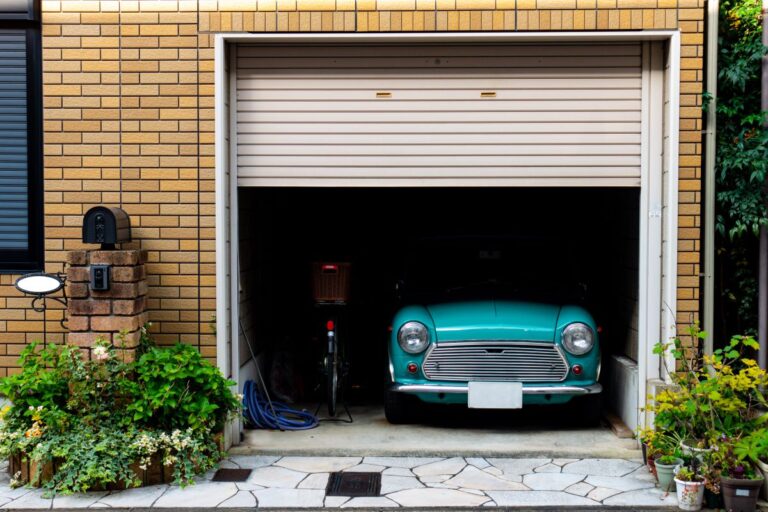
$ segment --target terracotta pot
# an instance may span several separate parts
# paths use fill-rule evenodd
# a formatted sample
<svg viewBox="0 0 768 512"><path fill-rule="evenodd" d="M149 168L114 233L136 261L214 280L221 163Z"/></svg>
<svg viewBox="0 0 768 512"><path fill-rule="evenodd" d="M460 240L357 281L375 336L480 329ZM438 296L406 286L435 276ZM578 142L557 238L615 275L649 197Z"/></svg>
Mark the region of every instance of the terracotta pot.
<svg viewBox="0 0 768 512"><path fill-rule="evenodd" d="M704 482L688 482L679 480L675 478L678 506L681 510L692 511L696 511L701 510L705 485Z"/></svg>
<svg viewBox="0 0 768 512"><path fill-rule="evenodd" d="M730 512L755 512L757 505L757 500L764 482L765 478L753 479L738 479L721 477L721 492L723 496L726 510Z"/></svg>

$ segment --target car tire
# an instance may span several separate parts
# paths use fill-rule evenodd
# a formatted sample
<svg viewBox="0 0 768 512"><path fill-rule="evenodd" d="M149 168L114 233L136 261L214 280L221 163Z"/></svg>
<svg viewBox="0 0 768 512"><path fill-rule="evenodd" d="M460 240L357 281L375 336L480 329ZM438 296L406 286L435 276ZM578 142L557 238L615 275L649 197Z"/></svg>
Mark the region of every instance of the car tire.
<svg viewBox="0 0 768 512"><path fill-rule="evenodd" d="M412 411L410 397L402 393L391 391L387 391L385 395L384 408L385 417L390 424L407 424L413 421Z"/></svg>
<svg viewBox="0 0 768 512"><path fill-rule="evenodd" d="M577 418L578 426L587 427L595 427L600 425L602 417L603 405L602 394L594 394L585 396L572 401L573 413L573 417Z"/></svg>

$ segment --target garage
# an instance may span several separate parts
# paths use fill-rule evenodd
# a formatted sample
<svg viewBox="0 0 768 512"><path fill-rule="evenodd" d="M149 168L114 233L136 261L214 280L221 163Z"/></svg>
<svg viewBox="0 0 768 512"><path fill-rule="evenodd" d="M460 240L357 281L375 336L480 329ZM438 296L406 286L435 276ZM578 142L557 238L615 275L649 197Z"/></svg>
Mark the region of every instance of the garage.
<svg viewBox="0 0 768 512"><path fill-rule="evenodd" d="M278 373L274 386L292 389L298 402L310 402L322 376L317 375L317 321L311 301L311 267L317 261L350 262L352 290L344 320L349 351L349 402L376 404L385 385L387 329L399 302L395 289L402 271L414 262L407 255L434 249L437 240L451 239L474 254L496 257L513 253L508 279L527 279L532 283L572 283L586 292L585 303L600 325L604 392L609 408L633 428L639 423L638 402L658 361L649 360L646 337L658 338L662 317L664 253L660 216L674 190L662 181L672 159L665 147L670 142L665 63L672 45L649 41L514 41L486 38L439 41L324 40L312 41L249 41L219 46L220 63L217 96L229 119L216 140L230 149L217 177L228 192L217 204L228 216L227 237L218 237L222 265L229 265L230 292L217 325L232 336L218 346L229 372L243 381L256 376L246 342L254 348L265 374ZM450 267L452 280L470 281L474 264Z"/></svg>

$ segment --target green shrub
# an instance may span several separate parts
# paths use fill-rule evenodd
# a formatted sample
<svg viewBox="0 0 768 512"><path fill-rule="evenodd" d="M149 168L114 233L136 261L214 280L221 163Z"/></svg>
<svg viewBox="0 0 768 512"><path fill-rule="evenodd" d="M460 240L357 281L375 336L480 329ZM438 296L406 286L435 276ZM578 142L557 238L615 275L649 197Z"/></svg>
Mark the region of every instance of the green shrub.
<svg viewBox="0 0 768 512"><path fill-rule="evenodd" d="M37 462L37 468L56 462L56 473L43 485L50 491L64 494L104 488L114 484L132 486L141 485L135 467L143 469L156 462L169 467L176 482L183 485L189 483L194 475L209 469L221 458L216 436L239 409L239 398L229 390L235 383L224 378L215 366L201 357L193 347L181 345L166 348L145 342L143 355L135 363L124 363L117 355L114 347L100 340L91 348L92 360L86 360L78 347L34 344L25 348L20 358L21 370L19 374L0 379L0 391L13 403L2 411L0 426L0 457L21 456Z"/></svg>

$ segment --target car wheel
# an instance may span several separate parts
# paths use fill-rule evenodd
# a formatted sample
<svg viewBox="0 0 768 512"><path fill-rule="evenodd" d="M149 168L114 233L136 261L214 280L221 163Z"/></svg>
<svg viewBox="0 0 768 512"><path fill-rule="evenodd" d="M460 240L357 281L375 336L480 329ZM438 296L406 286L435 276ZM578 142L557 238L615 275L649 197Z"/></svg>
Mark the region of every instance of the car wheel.
<svg viewBox="0 0 768 512"><path fill-rule="evenodd" d="M391 391L387 391L385 397L384 408L385 416L388 422L392 424L407 424L413 421L410 397L401 393Z"/></svg>
<svg viewBox="0 0 768 512"><path fill-rule="evenodd" d="M578 425L585 427L594 427L599 426L602 418L602 409L603 403L602 398L602 394L595 394L586 396L572 400L572 405L574 413L573 417L577 418Z"/></svg>

